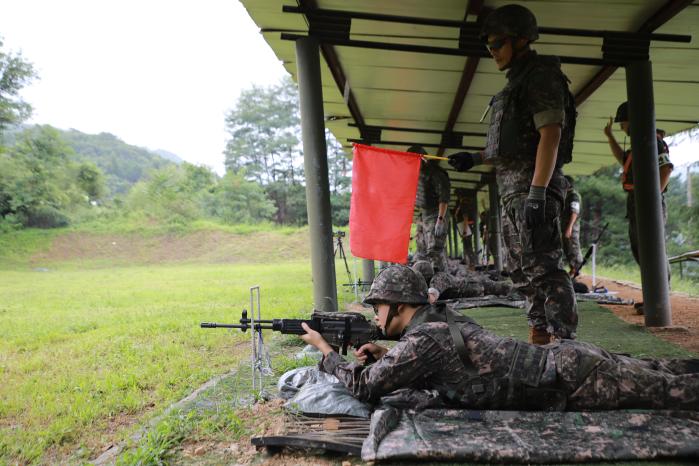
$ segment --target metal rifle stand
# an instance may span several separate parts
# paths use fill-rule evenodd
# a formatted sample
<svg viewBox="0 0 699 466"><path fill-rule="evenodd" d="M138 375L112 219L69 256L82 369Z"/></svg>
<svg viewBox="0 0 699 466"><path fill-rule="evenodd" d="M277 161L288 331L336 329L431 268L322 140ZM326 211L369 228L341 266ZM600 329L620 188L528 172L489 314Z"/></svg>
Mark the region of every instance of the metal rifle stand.
<svg viewBox="0 0 699 466"><path fill-rule="evenodd" d="M596 253L597 247L596 243L592 243L592 260L591 264L592 272L592 281L591 281L593 293L597 286L596 275Z"/></svg>
<svg viewBox="0 0 699 466"><path fill-rule="evenodd" d="M260 301L260 286L255 286L250 288L250 323L252 348L251 355L251 363L252 389L255 394L263 399L264 396L264 376L272 375L271 363L269 354L264 344L262 329ZM255 311L257 311L257 320L255 317Z"/></svg>
<svg viewBox="0 0 699 466"><path fill-rule="evenodd" d="M351 283L353 282L352 275L349 268L347 258L343 246L342 239L345 235L345 231L339 231L334 233L336 240L334 248L334 256L338 256L337 255L339 251L339 256L343 259L346 271L348 275L348 282Z"/></svg>

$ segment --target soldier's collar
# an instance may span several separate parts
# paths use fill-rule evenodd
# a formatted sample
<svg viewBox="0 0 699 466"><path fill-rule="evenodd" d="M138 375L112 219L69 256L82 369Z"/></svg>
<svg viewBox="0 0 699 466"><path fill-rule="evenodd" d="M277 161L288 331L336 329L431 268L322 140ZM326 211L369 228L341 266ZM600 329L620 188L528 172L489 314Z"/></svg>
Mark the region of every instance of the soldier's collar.
<svg viewBox="0 0 699 466"><path fill-rule="evenodd" d="M410 322L405 328L401 334L401 337L411 329L427 321L428 312L431 307L431 304L424 304L417 309Z"/></svg>
<svg viewBox="0 0 699 466"><path fill-rule="evenodd" d="M511 81L519 76L530 62L536 59L538 55L535 50L530 50L519 57L515 57L511 60L510 69L507 71L506 78Z"/></svg>

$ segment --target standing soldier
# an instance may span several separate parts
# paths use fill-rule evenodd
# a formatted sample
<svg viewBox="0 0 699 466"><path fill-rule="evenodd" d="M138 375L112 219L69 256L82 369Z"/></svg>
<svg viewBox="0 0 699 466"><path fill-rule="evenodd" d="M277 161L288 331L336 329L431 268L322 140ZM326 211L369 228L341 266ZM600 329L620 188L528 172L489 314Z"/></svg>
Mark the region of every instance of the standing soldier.
<svg viewBox="0 0 699 466"><path fill-rule="evenodd" d="M582 263L583 259L580 246L580 222L578 221L581 210L581 198L579 193L575 190L573 178L569 176L564 176L569 184L565 199L563 213L561 217L561 229L563 233L562 241L564 254L570 267L570 274L574 279L575 273Z"/></svg>
<svg viewBox="0 0 699 466"><path fill-rule="evenodd" d="M575 338L578 320L575 296L570 277L562 265L562 247L559 220L567 186L561 167L571 160L576 113L573 97L568 88L568 78L562 73L558 58L540 56L528 45L539 38L536 20L531 11L521 5L506 5L493 11L484 22L482 36L499 70L507 70L507 86L492 99L491 117L486 147L483 153L458 153L450 156L450 162L457 170L464 171L485 160L496 167L496 179L504 208L502 217L503 231L508 257L508 268L515 285L530 303L528 314L531 343L546 344L553 338Z"/></svg>
<svg viewBox="0 0 699 466"><path fill-rule="evenodd" d="M626 215L629 222L628 234L633 256L636 262L640 265L638 246L637 224L636 220L632 154L631 149L624 151L616 140L612 132L612 124L617 121L625 135L630 135L630 128L628 110L628 102L623 102L617 109L616 115L613 121L611 117L604 129L611 151L617 161L623 168L621 179L623 189L627 192ZM674 166L670 161L668 147L663 139L664 131L660 130L656 132L662 212L665 224L667 220L667 213L664 195ZM643 303L636 303L637 314L643 314ZM670 269L668 263L668 281L670 277Z"/></svg>
<svg viewBox="0 0 699 466"><path fill-rule="evenodd" d="M455 220L460 227L459 229L462 240L464 255L464 264L472 268L478 265L478 260L473 247L473 229L475 224L476 210L476 195L475 191L462 188L457 188L455 191L457 198L456 208L454 212L454 216Z"/></svg>
<svg viewBox="0 0 699 466"><path fill-rule="evenodd" d="M415 260L430 260L435 270L448 271L445 249L447 234L448 219L446 214L450 197L450 184L447 172L439 166L439 161L434 159L428 160L422 159L417 192L416 206L420 208L420 224L417 232L421 232L422 240L418 239ZM410 147L407 151L413 153L426 155L425 149L417 144Z"/></svg>

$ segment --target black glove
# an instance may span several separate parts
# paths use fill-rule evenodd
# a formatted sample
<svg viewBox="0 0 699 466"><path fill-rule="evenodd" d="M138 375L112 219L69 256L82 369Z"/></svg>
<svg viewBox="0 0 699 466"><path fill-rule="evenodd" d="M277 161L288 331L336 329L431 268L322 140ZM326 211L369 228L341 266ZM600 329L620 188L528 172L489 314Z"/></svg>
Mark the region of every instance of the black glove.
<svg viewBox="0 0 699 466"><path fill-rule="evenodd" d="M525 202L525 219L527 228L532 229L545 223L545 209L546 203L545 199L535 199L527 198Z"/></svg>
<svg viewBox="0 0 699 466"><path fill-rule="evenodd" d="M435 236L439 237L444 236L446 232L446 228L444 220L440 217L439 216L437 220L435 223L434 232Z"/></svg>
<svg viewBox="0 0 699 466"><path fill-rule="evenodd" d="M476 164L476 160L480 158L480 154L475 154L467 152L457 152L459 153L452 154L448 156L448 163L458 171L468 171Z"/></svg>

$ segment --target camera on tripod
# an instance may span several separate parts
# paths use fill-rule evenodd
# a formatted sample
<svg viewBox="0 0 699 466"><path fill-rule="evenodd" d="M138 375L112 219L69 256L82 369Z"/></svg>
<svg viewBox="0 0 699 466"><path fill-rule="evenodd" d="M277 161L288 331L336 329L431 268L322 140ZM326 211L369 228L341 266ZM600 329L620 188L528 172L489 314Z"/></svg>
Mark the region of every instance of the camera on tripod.
<svg viewBox="0 0 699 466"><path fill-rule="evenodd" d="M338 238L342 238L346 236L346 233L343 231L340 230L335 232L334 231L333 236L334 236Z"/></svg>

